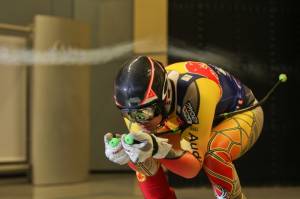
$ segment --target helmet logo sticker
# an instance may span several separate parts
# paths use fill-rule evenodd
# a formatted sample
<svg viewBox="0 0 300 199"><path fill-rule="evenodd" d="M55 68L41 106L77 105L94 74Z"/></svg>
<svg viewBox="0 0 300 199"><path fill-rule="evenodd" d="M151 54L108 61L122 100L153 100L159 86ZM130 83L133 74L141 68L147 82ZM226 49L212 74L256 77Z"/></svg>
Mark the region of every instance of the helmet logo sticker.
<svg viewBox="0 0 300 199"><path fill-rule="evenodd" d="M152 101L158 98L155 92L151 89L150 90L144 101L143 100L142 104L147 104L147 103Z"/></svg>
<svg viewBox="0 0 300 199"><path fill-rule="evenodd" d="M152 98L156 96L155 92L151 89L147 97L148 98Z"/></svg>
<svg viewBox="0 0 300 199"><path fill-rule="evenodd" d="M196 114L195 114L194 110L190 101L189 101L183 106L182 110L182 113L185 119L188 124L198 124L199 122L199 121Z"/></svg>

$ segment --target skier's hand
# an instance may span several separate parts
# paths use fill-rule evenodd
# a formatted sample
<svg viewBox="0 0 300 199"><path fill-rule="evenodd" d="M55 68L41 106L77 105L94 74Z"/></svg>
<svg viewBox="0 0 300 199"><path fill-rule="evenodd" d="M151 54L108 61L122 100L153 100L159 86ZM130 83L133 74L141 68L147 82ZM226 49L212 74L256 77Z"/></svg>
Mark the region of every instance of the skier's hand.
<svg viewBox="0 0 300 199"><path fill-rule="evenodd" d="M118 164L123 165L129 162L129 157L125 151L120 140L118 141L121 137L119 134L116 134L115 137L112 133L108 133L104 135L105 150L105 154L108 159L113 162ZM112 145L112 140L117 142L114 142ZM115 138L117 139L114 139Z"/></svg>
<svg viewBox="0 0 300 199"><path fill-rule="evenodd" d="M161 138L157 137L153 134L151 134L143 132L139 132L137 133L130 133L126 135L122 135L121 140L123 146L130 159L133 163L142 162L143 162L150 157L152 157L156 159L162 159L168 154L172 147L172 145L168 143L168 139ZM133 143L127 143L128 137L129 136L133 139Z"/></svg>

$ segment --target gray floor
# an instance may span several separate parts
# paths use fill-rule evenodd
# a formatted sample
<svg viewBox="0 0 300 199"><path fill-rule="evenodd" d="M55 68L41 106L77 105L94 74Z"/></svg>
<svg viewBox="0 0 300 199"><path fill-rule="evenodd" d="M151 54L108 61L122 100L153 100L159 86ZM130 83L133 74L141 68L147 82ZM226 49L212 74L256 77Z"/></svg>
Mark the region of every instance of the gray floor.
<svg viewBox="0 0 300 199"><path fill-rule="evenodd" d="M133 175L129 174L98 174L96 175L92 175L88 181L84 182L65 185L39 186L32 186L31 184L27 183L25 179L0 179L0 198L3 199L118 199L116 198L125 199L138 199L143 198L138 188ZM300 199L300 187L261 187L257 188L251 187L245 187L244 191L247 195L249 199ZM178 199L213 199L212 191L208 188L186 188L176 189Z"/></svg>

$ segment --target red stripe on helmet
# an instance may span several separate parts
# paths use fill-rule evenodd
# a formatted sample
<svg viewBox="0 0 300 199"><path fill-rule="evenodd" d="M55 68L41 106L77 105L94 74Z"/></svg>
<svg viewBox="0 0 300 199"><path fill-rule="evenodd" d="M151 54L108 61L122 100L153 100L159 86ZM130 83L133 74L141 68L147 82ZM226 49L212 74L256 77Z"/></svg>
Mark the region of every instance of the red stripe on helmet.
<svg viewBox="0 0 300 199"><path fill-rule="evenodd" d="M155 96L157 96L153 90L152 91L152 86L154 78L154 64L152 60L150 59L152 58L147 57L151 65L151 76L150 81L148 85L148 88L147 88L145 96L141 103L142 106L146 101L146 100ZM151 92L151 96L150 94Z"/></svg>

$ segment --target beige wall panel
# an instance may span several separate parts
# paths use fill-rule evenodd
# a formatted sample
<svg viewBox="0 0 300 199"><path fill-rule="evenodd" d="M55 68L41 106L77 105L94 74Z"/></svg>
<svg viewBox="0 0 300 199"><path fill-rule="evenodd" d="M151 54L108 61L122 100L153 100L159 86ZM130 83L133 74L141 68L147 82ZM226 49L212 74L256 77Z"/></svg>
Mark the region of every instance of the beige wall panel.
<svg viewBox="0 0 300 199"><path fill-rule="evenodd" d="M64 17L72 17L73 13L73 0L2 0L0 8L0 22L5 23L21 25L28 25L33 23L32 20L36 14L49 15L59 16ZM85 1L87 0L82 0Z"/></svg>
<svg viewBox="0 0 300 199"><path fill-rule="evenodd" d="M115 58L109 62L95 65L92 66L91 83L91 150L91 170L95 171L114 170L129 170L128 165L121 166L110 161L105 157L103 139L103 134L109 131L127 132L124 122L121 117L120 112L114 103L113 96L113 81L119 69L128 57L128 56ZM94 48L104 48L108 46L115 46L125 42L132 42L133 24L133 0L107 0L95 1L75 0L75 17L90 24L92 29L92 44ZM112 52L112 57L116 52Z"/></svg>
<svg viewBox="0 0 300 199"><path fill-rule="evenodd" d="M32 150L33 184L41 184L64 183L81 181L87 178L89 171L89 160L90 108L90 95L89 91L90 87L90 70L88 66L57 66L35 65L33 69L32 90L32 121ZM59 46L62 48L79 48L83 49L89 47L89 30L86 25L72 20L54 17L40 16L35 17L34 42L34 49L37 51L45 50Z"/></svg>
<svg viewBox="0 0 300 199"><path fill-rule="evenodd" d="M26 70L25 66L19 65L4 65L0 63L0 163L19 162L26 161ZM0 35L0 46L7 49L17 49L26 47L26 39L22 37L8 36L4 36Z"/></svg>
<svg viewBox="0 0 300 199"><path fill-rule="evenodd" d="M97 116L97 120L94 120L92 135L92 161L91 170L119 170L128 169L128 166L123 166L110 162L105 156L103 141L103 135L109 131L120 131L127 132L119 111L117 107L115 106L113 98L113 82L120 66L125 62L124 58L114 58L111 62L105 63L93 68L93 81L92 79L94 93L92 101L95 108L93 116ZM114 46L124 43L132 42L132 0L102 0L98 6L97 25L98 29L97 34L97 43L99 47Z"/></svg>
<svg viewBox="0 0 300 199"><path fill-rule="evenodd" d="M167 51L167 8L168 8L167 4L167 0L135 0L134 3L134 53L166 53Z"/></svg>
<svg viewBox="0 0 300 199"><path fill-rule="evenodd" d="M107 46L116 45L123 42L131 42L132 38L132 27L130 22L132 19L132 5L131 0L102 0L101 4L98 7L98 25L97 23L98 31L97 44L101 46Z"/></svg>

